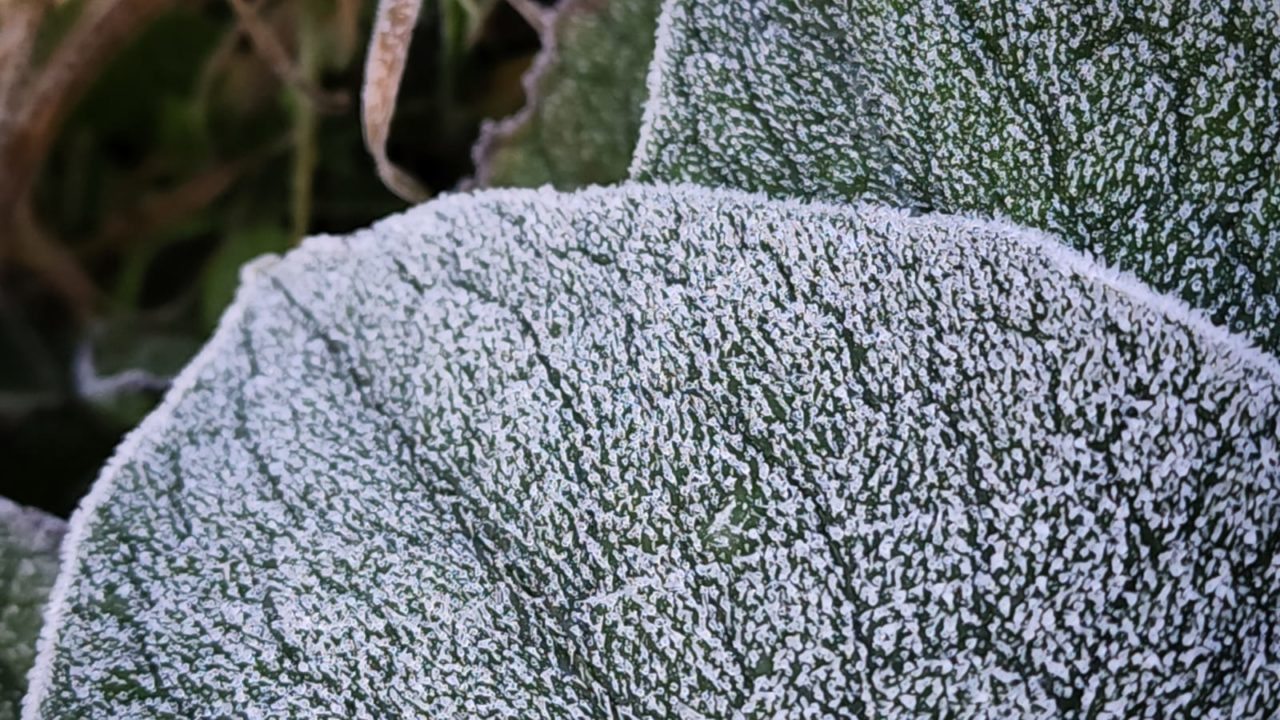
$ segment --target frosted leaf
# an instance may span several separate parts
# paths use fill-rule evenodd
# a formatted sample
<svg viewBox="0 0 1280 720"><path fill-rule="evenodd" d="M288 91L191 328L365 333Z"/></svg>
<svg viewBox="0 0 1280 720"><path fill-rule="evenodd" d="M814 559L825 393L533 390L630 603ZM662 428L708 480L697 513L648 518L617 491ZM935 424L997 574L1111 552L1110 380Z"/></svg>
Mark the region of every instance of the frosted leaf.
<svg viewBox="0 0 1280 720"><path fill-rule="evenodd" d="M0 497L0 720L17 719L23 695L27 688L27 673L34 663L37 637L42 623L42 614L59 567L58 551L66 526L62 520L37 510L20 506Z"/></svg>
<svg viewBox="0 0 1280 720"><path fill-rule="evenodd" d="M281 261L257 264L213 340L107 468L77 517L28 704L28 717L819 717L923 713L1046 716L1106 707L1124 716L1273 715L1280 709L1278 386L1276 363L1170 301L1016 226L894 210L782 203L735 192L630 185L565 195L544 191L497 191L434 201L349 238L314 238Z"/></svg>
<svg viewBox="0 0 1280 720"><path fill-rule="evenodd" d="M1142 2L1030 0L887 2L880 0L668 0L661 22L646 122L632 170L637 179L679 181L814 198L868 197L899 205L1006 218L1058 234L1073 246L1121 266L1159 289L1179 296L1273 352L1280 350L1280 27L1280 5L1271 0Z"/></svg>
<svg viewBox="0 0 1280 720"><path fill-rule="evenodd" d="M623 180L639 133L646 90L645 76L653 50L655 28L661 0L561 0L542 33L543 49L524 80L527 106L512 117L496 123L487 123L473 152L477 173L478 185L535 187L550 184L562 190Z"/></svg>

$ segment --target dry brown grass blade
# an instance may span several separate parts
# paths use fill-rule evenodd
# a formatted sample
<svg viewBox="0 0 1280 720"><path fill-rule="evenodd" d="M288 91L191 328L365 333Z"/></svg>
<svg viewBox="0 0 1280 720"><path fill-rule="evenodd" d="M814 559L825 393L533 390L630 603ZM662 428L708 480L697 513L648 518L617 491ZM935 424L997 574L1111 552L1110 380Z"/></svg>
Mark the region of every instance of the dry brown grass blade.
<svg viewBox="0 0 1280 720"><path fill-rule="evenodd" d="M48 7L48 0L3 0L0 4L0 128L10 120L12 110L29 71L31 55L37 33Z"/></svg>
<svg viewBox="0 0 1280 720"><path fill-rule="evenodd" d="M328 91L319 87L308 78L291 56L271 27L246 0L228 0L236 15L240 26L258 54L284 83L295 89L300 95L320 110L331 113L338 113L346 108L349 98L344 91Z"/></svg>
<svg viewBox="0 0 1280 720"><path fill-rule="evenodd" d="M348 64L355 53L360 39L360 11L364 0L336 0L335 19L337 33L337 64L344 67Z"/></svg>
<svg viewBox="0 0 1280 720"><path fill-rule="evenodd" d="M48 59L24 86L8 122L0 128L0 223L13 222L18 207L23 204L66 117L114 54L136 34L178 0L88 0L79 18Z"/></svg>
<svg viewBox="0 0 1280 720"><path fill-rule="evenodd" d="M301 101L293 103L292 112L293 160L290 194L290 210L293 242L298 243L307 233L312 213L312 200L314 192L315 172L319 160L317 114L314 106ZM313 6L303 3L300 7L300 16L296 27L297 39L297 60L296 67L302 79L312 83L318 79L322 61L320 45L320 21Z"/></svg>
<svg viewBox="0 0 1280 720"><path fill-rule="evenodd" d="M417 179L391 161L387 154L387 144L401 79L404 71L413 30L420 10L421 0L380 0L366 62L362 95L362 121L366 147L375 161L379 177L387 188L406 201L414 203L427 199L430 195Z"/></svg>
<svg viewBox="0 0 1280 720"><path fill-rule="evenodd" d="M49 288L58 294L81 323L89 320L101 294L70 250L42 227L30 204L30 193L48 153L68 115L115 53L155 18L179 0L87 0L79 16L47 60L37 68L30 65L30 36L14 43L12 51L18 65L11 68L12 79L7 81L7 112L0 126L0 224L0 260L10 260L41 277ZM38 27L40 18L32 16L25 21L33 34Z"/></svg>
<svg viewBox="0 0 1280 720"><path fill-rule="evenodd" d="M74 255L43 228L27 204L22 204L14 215L12 224L14 241L13 251L14 259L41 278L46 286L58 294L80 323L85 323L91 318L100 298L101 293Z"/></svg>
<svg viewBox="0 0 1280 720"><path fill-rule="evenodd" d="M81 251L81 256L95 258L112 251L119 251L132 241L155 233L199 212L223 194L247 171L290 146L292 139L286 138L237 159L220 164L189 178L171 189L147 195L133 207L114 215L94 238L86 243Z"/></svg>

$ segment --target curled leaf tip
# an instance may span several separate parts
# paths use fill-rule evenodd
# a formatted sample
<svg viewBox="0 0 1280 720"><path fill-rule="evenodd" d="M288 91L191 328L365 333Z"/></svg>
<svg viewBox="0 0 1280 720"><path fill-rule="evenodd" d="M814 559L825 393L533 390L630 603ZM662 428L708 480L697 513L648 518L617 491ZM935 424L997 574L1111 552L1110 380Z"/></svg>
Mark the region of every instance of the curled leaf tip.
<svg viewBox="0 0 1280 720"><path fill-rule="evenodd" d="M406 63L413 30L420 12L421 0L379 0L365 69L362 93L362 120L365 144L376 164L378 175L388 189L407 202L416 203L427 199L430 195L418 180L389 159L386 148L400 84Z"/></svg>

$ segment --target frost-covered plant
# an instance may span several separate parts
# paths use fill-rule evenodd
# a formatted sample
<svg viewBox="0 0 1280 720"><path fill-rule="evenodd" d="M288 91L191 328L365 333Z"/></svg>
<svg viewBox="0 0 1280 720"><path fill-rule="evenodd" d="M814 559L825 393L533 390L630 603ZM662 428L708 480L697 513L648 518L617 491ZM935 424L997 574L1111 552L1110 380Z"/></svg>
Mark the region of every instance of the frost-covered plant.
<svg viewBox="0 0 1280 720"><path fill-rule="evenodd" d="M1068 16L1047 0L1004 8L933 3L755 2L667 1L632 183L580 191L491 190L437 200L346 238L316 238L284 258L254 262L215 337L113 459L72 522L23 713L28 717L817 717L925 715L1135 717L1199 716L1272 717L1280 709L1280 375L1263 323L1238 336L1210 322L1267 306L1273 286L1195 283L1204 256L1217 267L1275 239L1273 179L1256 188L1258 216L1219 234L1195 218L1228 206L1242 136L1275 138L1275 113L1245 129L1206 110L1187 122L1224 153L1214 182L1194 149L1148 148L1151 173L1180 167L1205 186L1169 186L1186 216L1150 231L1167 196L1110 175L1045 191L1041 171L1070 179L1081 138L1058 134L1061 165L1020 118L1042 100L1008 94L1006 83L1047 92L1074 118L1067 60L1139 39L1171 59L1276 46L1266 7L1247 5L1218 27L1212 9L1105 13L1112 3L1083 2ZM1152 108L1118 113L1132 89L1115 77L1084 92L1098 112L1071 121L1112 137L1146 137ZM1273 90L1254 64L1245 84L1209 83L1217 107L1235 108ZM1124 214L1126 190L1151 199L1147 226ZM1138 274L1122 274L1071 247L1092 249ZM1071 225L1092 202L1107 226ZM1080 154L1084 165L1128 156L1125 152Z"/></svg>
<svg viewBox="0 0 1280 720"><path fill-rule="evenodd" d="M1016 0L744 0L733 2L669 1L652 71L649 117L631 169L637 179L689 181L789 196L841 199L858 196L909 207L1000 216L1057 234L1062 241L1131 271L1161 291L1175 294L1274 353L1280 344L1280 5L1272 0L1143 2Z"/></svg>
<svg viewBox="0 0 1280 720"><path fill-rule="evenodd" d="M646 71L654 48L654 30L660 4L657 0L560 0L543 29L543 49L533 69L524 78L529 103L521 112L500 122L487 124L473 150L478 185L535 187L547 184L562 190L621 181L627 177L632 150L638 138L646 92Z"/></svg>
<svg viewBox="0 0 1280 720"><path fill-rule="evenodd" d="M34 662L36 638L41 626L42 611L58 569L57 549L65 532L65 522L38 511L20 506L0 497L0 599L4 600L0 606L0 718L13 718L17 716L26 686L24 679Z"/></svg>

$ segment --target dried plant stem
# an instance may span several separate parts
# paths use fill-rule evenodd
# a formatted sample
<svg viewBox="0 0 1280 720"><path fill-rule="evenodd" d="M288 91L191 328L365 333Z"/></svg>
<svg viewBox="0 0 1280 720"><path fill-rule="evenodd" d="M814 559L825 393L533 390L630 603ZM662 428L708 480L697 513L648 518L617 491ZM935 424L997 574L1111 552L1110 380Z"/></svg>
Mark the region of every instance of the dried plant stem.
<svg viewBox="0 0 1280 720"><path fill-rule="evenodd" d="M362 121L366 147L374 159L379 176L387 188L406 201L417 203L430 196L420 182L390 160L387 154L387 146L400 83L404 71L413 30L420 10L421 0L380 0L365 68L362 96Z"/></svg>
<svg viewBox="0 0 1280 720"><path fill-rule="evenodd" d="M38 175L50 148L68 114L115 52L157 16L178 0L88 0L79 18L47 61L30 81L25 83L8 122L0 125L0 166L5 170L0 175L0 222L11 221L18 206L24 203Z"/></svg>
<svg viewBox="0 0 1280 720"><path fill-rule="evenodd" d="M350 100L346 93L328 91L318 86L314 74L310 75L294 61L271 27L246 0L228 0L236 14L240 27L252 44L255 50L281 81L295 90L302 99L327 112L341 112ZM299 11L304 14L309 11L302 7Z"/></svg>
<svg viewBox="0 0 1280 720"><path fill-rule="evenodd" d="M6 0L0 4L0 131L10 121L16 100L28 73L34 41L48 7L46 0Z"/></svg>
<svg viewBox="0 0 1280 720"><path fill-rule="evenodd" d="M547 25L550 11L533 0L507 0L508 4L519 13L529 26L541 36Z"/></svg>
<svg viewBox="0 0 1280 720"><path fill-rule="evenodd" d="M307 102L301 88L306 85L295 85L299 90L294 93L292 106L293 122L293 162L291 192L292 239L297 242L307 234L311 215L315 168L317 164L317 132L318 120L315 107ZM300 17L297 26L297 69L301 82L308 84L312 83L319 77L321 58L318 20L314 3L305 0L299 4Z"/></svg>
<svg viewBox="0 0 1280 720"><path fill-rule="evenodd" d="M66 118L110 58L139 31L178 0L88 0L79 17L46 62L38 68L31 68L29 37L6 48L17 64L5 71L14 74L4 80L8 111L0 125L0 226L11 228L0 235L0 260L10 260L32 271L60 296L79 322L87 322L99 301L100 292L70 250L41 226L30 204L30 193L49 151ZM43 14L26 16L25 25L33 35Z"/></svg>
<svg viewBox="0 0 1280 720"><path fill-rule="evenodd" d="M360 11L364 0L336 0L335 21L337 32L336 65L343 67L347 66L356 53L360 40Z"/></svg>
<svg viewBox="0 0 1280 720"><path fill-rule="evenodd" d="M171 189L145 196L135 206L113 216L95 238L87 242L81 251L82 257L95 258L108 252L120 250L124 244L134 239L152 234L159 230L194 214L214 201L230 188L233 183L246 172L268 158L286 149L291 143L287 137L234 160L219 164L188 179Z"/></svg>
<svg viewBox="0 0 1280 720"><path fill-rule="evenodd" d="M58 293L79 322L83 323L89 320L101 296L96 286L75 257L64 245L58 242L41 226L28 205L23 203L13 218L13 243L12 253L15 260L42 278L46 286Z"/></svg>

